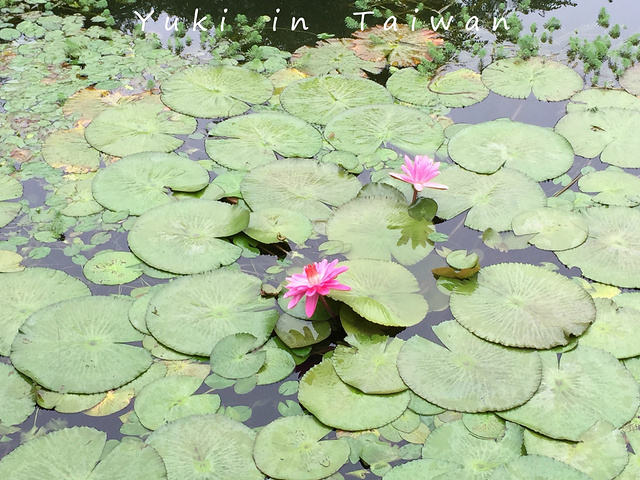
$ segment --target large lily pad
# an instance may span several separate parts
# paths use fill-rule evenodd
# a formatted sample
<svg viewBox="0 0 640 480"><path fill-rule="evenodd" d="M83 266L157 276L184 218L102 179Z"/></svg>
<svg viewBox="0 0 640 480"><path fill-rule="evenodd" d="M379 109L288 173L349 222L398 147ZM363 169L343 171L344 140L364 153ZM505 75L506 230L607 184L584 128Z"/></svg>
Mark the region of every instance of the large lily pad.
<svg viewBox="0 0 640 480"><path fill-rule="evenodd" d="M524 211L514 218L512 222L513 232L517 235L534 235L527 241L542 250L565 250L576 247L584 242L588 235L588 226L582 215L574 212L548 207L542 207L536 209Z"/></svg>
<svg viewBox="0 0 640 480"><path fill-rule="evenodd" d="M236 116L245 112L250 108L250 104L260 104L266 102L273 94L273 85L269 79L264 76L250 70L238 67L224 66L211 67L207 66L199 66L185 69L164 80L162 84L162 101L173 110L190 116L207 118Z"/></svg>
<svg viewBox="0 0 640 480"><path fill-rule="evenodd" d="M461 130L449 140L448 151L451 158L463 168L479 173L493 173L503 165L521 172L538 181L542 181L557 177L566 172L573 164L574 154L571 146L567 140L550 129L513 121L505 118L470 126Z"/></svg>
<svg viewBox="0 0 640 480"><path fill-rule="evenodd" d="M229 270L217 270L206 274L178 279L163 288L152 298L147 313L147 327L154 337L166 346L183 353L194 355L209 356L214 346L224 337L241 332L249 333L257 338L254 349L263 344L269 336L277 320L278 314L275 308L275 300L262 298L260 294L261 281L257 278L243 273Z"/></svg>
<svg viewBox="0 0 640 480"><path fill-rule="evenodd" d="M172 191L187 192L193 192L201 190L209 184L209 178L208 171L199 164L179 155L172 153L161 153L146 152L128 156L100 171L93 180L93 194L96 200L105 207L115 211L128 211L132 215L140 215L149 209L172 201L171 195Z"/></svg>
<svg viewBox="0 0 640 480"><path fill-rule="evenodd" d="M430 402L447 409L464 412L478 412L502 410L521 405L531 398L538 388L541 377L541 362L536 352L527 352L510 349L484 341L473 335L454 321L448 321L433 327L434 332L445 346L444 347L418 336L412 337L403 347L398 356L398 370L405 383L416 393Z"/></svg>
<svg viewBox="0 0 640 480"><path fill-rule="evenodd" d="M155 96L144 100L130 103L108 109L96 116L85 131L85 137L91 146L105 153L116 156L123 156L141 152L169 152L181 146L183 141L173 136L179 134L188 134L194 131L196 127L196 119L170 111Z"/></svg>
<svg viewBox="0 0 640 480"><path fill-rule="evenodd" d="M622 90L616 90L608 88L590 88L577 93L569 101L567 105L567 113L589 110L595 110L608 107L625 108L636 110L640 110L640 98L630 94Z"/></svg>
<svg viewBox="0 0 640 480"><path fill-rule="evenodd" d="M568 480L593 480L591 477L562 462L546 456L529 454L524 456L518 457L494 470L488 480L531 480L534 473L536 480L555 480L559 479Z"/></svg>
<svg viewBox="0 0 640 480"><path fill-rule="evenodd" d="M330 74L339 74L346 77L366 77L366 72L375 74L380 73L387 63L383 60L375 61L364 60L356 56L352 49L353 39L329 39L317 43L316 47L302 46L293 53L291 60L295 68L307 74L315 76Z"/></svg>
<svg viewBox="0 0 640 480"><path fill-rule="evenodd" d="M290 240L297 244L303 244L311 235L313 229L311 223L307 217L301 213L282 208L269 208L252 212L251 211L249 225L244 231L249 236L263 243L275 243Z"/></svg>
<svg viewBox="0 0 640 480"><path fill-rule="evenodd" d="M46 162L54 168L62 168L67 172L77 173L98 170L100 162L100 155L98 151L86 142L84 135L84 128L77 128L69 130L60 130L55 132L48 136L42 147L42 154Z"/></svg>
<svg viewBox="0 0 640 480"><path fill-rule="evenodd" d="M618 428L634 417L640 403L637 382L613 355L598 349L580 345L573 350L563 353L559 362L555 351L539 352L543 365L543 376L539 390L526 404L511 410L496 413L506 419L521 424L532 430L553 438L579 441L581 436L598 420L605 420Z"/></svg>
<svg viewBox="0 0 640 480"><path fill-rule="evenodd" d="M608 167L606 170L590 172L579 179L578 184L581 191L587 193L597 193L593 199L597 202L606 205L633 207L640 205L640 178L634 175L625 172L615 167Z"/></svg>
<svg viewBox="0 0 640 480"><path fill-rule="evenodd" d="M207 153L215 162L230 169L247 171L276 160L278 155L285 157L312 157L322 148L322 138L316 129L301 119L282 113L270 112L253 114L230 119L217 124L209 131L209 136L214 138L207 140L205 145Z"/></svg>
<svg viewBox="0 0 640 480"><path fill-rule="evenodd" d="M33 385L29 382L11 366L0 362L0 425L5 426L17 425L26 420L33 412L35 408L35 397Z"/></svg>
<svg viewBox="0 0 640 480"><path fill-rule="evenodd" d="M245 208L215 201L196 199L188 199L182 201L160 206L149 210L139 218L129 232L128 243L133 253L145 262L156 268L174 273L185 274L199 273L233 263L240 256L242 249L219 238L229 236L242 231L249 224L249 212Z"/></svg>
<svg viewBox="0 0 640 480"><path fill-rule="evenodd" d="M451 313L462 325L476 335L487 340L509 346L545 349L568 343L571 335L577 336L583 333L595 319L596 313L592 298L583 288L561 275L538 266L515 263L503 263L482 268L478 274L477 287L468 293L461 291L452 293L450 300Z"/></svg>
<svg viewBox="0 0 640 480"><path fill-rule="evenodd" d="M572 249L555 252L560 261L570 267L577 266L581 269L584 276L593 280L622 287L640 288L640 210L621 207L589 208L583 214L589 229L588 239L582 244Z"/></svg>

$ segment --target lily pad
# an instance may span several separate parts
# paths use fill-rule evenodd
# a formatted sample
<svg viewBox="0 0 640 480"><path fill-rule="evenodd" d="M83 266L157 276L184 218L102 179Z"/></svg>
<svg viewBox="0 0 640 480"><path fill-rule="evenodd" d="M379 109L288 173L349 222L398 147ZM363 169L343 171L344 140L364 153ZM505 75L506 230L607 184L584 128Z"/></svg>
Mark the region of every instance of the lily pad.
<svg viewBox="0 0 640 480"><path fill-rule="evenodd" d="M329 295L333 299L346 303L357 313L371 322L387 326L404 327L415 325L425 318L428 308L426 300L418 293L419 287L417 280L408 270L398 264L379 260L359 259L342 263L350 269L341 274L340 281L344 284L350 286L352 290L346 291L332 290Z"/></svg>
<svg viewBox="0 0 640 480"><path fill-rule="evenodd" d="M130 381L148 369L152 362L151 355L142 348L127 343L142 340L142 335L131 326L127 314L131 304L130 300L117 297L103 297L94 296L67 300L39 310L24 323L12 345L11 360L16 369L46 388L61 393L96 393L119 387Z"/></svg>
<svg viewBox="0 0 640 480"><path fill-rule="evenodd" d="M290 240L299 245L304 243L311 235L312 231L312 227L311 223L307 217L300 213L285 209L279 208L267 208L269 209L259 210L255 212L251 212L250 217L249 226L243 231L249 236L263 243L275 243Z"/></svg>
<svg viewBox="0 0 640 480"><path fill-rule="evenodd" d="M140 215L151 208L172 202L171 192L175 191L184 192L195 192L201 190L209 184L209 175L207 170L199 164L179 155L172 153L162 153L144 152L128 156L100 171L93 180L93 194L96 200L105 207L115 211L128 211L132 215Z"/></svg>
<svg viewBox="0 0 640 480"><path fill-rule="evenodd" d="M199 66L188 68L171 76L162 82L162 101L173 110L190 116L207 118L220 117L229 117L239 115L247 111L251 104L262 104L271 98L274 87L270 80L262 75L244 68L228 66Z"/></svg>
<svg viewBox="0 0 640 480"><path fill-rule="evenodd" d="M628 92L633 95L640 95L640 69L638 66L634 66L627 69L620 79L620 85Z"/></svg>
<svg viewBox="0 0 640 480"><path fill-rule="evenodd" d="M464 413L462 419L465 426L475 437L486 439L496 439L502 436L505 431L505 422L494 414L492 413Z"/></svg>
<svg viewBox="0 0 640 480"><path fill-rule="evenodd" d="M479 271L476 288L469 292L453 292L450 299L451 312L462 325L476 335L489 341L508 346L545 349L568 344L571 335L577 336L583 333L596 318L596 313L592 298L583 288L561 275L538 266L518 263L505 263L488 266Z"/></svg>
<svg viewBox="0 0 640 480"><path fill-rule="evenodd" d="M282 92L280 96L280 102L287 112L310 123L324 125L336 115L350 108L370 104L388 104L393 103L393 99L389 92L382 86L370 80L345 78L341 76L330 75L314 78L307 78L288 85Z"/></svg>
<svg viewBox="0 0 640 480"><path fill-rule="evenodd" d="M518 457L494 470L488 480L530 480L535 471L536 480L555 480L559 479L568 480L593 480L591 477L562 462L546 456L529 454L524 456Z"/></svg>
<svg viewBox="0 0 640 480"><path fill-rule="evenodd" d="M473 335L454 321L448 321L433 327L434 332L445 346L444 348L417 335L409 339L398 355L398 370L404 382L416 393L430 402L447 409L463 412L480 412L502 410L521 405L531 398L538 388L541 376L541 363L536 352L523 352L489 343Z"/></svg>
<svg viewBox="0 0 640 480"><path fill-rule="evenodd" d="M331 430L318 422L315 418L305 415L295 415L289 417L279 418L261 429L257 436L254 451L254 457L256 464L260 470L271 478L291 480L316 480L328 477L339 470L348 461L350 451L348 443L344 438L336 440L322 440Z"/></svg>
<svg viewBox="0 0 640 480"><path fill-rule="evenodd" d="M12 221L19 213L22 207L19 203L4 202L4 200L11 200L21 197L23 191L22 184L15 178L5 175L0 175L0 228L4 227Z"/></svg>
<svg viewBox="0 0 640 480"><path fill-rule="evenodd" d="M565 250L576 247L585 241L588 235L588 227L586 222L580 214L555 208L543 207L522 212L512 220L512 229L516 235L535 235L527 241L542 250Z"/></svg>
<svg viewBox="0 0 640 480"><path fill-rule="evenodd" d="M147 313L147 327L154 337L166 346L183 353L194 355L209 356L217 343L223 338L236 333L244 332L252 334L256 339L254 348L258 347L266 341L272 331L278 316L275 306L275 300L262 298L260 294L261 281L256 277L230 270L217 270L206 274L186 277L175 280L161 289L151 300Z"/></svg>
<svg viewBox="0 0 640 480"><path fill-rule="evenodd" d="M374 74L380 73L386 65L386 61L382 60L376 61L367 61L356 56L352 49L354 40L348 39L329 39L325 41L319 41L315 47L303 46L299 48L292 54L291 61L296 69L310 75L315 76L330 74L339 74L346 77L366 77L366 72Z"/></svg>
<svg viewBox="0 0 640 480"><path fill-rule="evenodd" d="M527 98L531 92L541 101L559 101L567 99L583 88L584 83L582 77L570 67L544 57L532 57L526 60L518 57L497 60L485 68L482 73L482 81L490 89L496 93L511 98Z"/></svg>
<svg viewBox="0 0 640 480"><path fill-rule="evenodd" d="M100 156L99 151L89 145L85 139L83 127L69 130L59 130L49 135L43 144L42 149L42 154L46 162L54 168L62 168L64 171L72 173L79 173L98 170L100 163Z"/></svg>
<svg viewBox="0 0 640 480"><path fill-rule="evenodd" d="M589 110L595 110L608 107L625 108L636 110L640 110L640 98L621 90L616 90L608 88L590 88L577 93L569 101L567 105L567 113Z"/></svg>
<svg viewBox="0 0 640 480"><path fill-rule="evenodd" d="M235 379L247 377L253 375L258 372L265 362L267 353L263 350L253 352L258 339L253 335L246 333L237 333L223 338L217 342L212 351L210 360L211 370L222 377Z"/></svg>
<svg viewBox="0 0 640 480"><path fill-rule="evenodd" d="M14 252L9 251L5 250L0 250L0 273L13 273L23 271L25 268L21 263L25 258Z"/></svg>
<svg viewBox="0 0 640 480"><path fill-rule="evenodd" d="M383 477L384 480L437 480L440 476L451 472L455 474L460 472L463 468L460 464L443 460L429 459L420 459L401 464L396 466Z"/></svg>
<svg viewBox="0 0 640 480"><path fill-rule="evenodd" d="M196 127L196 119L168 110L155 96L147 99L110 108L97 115L85 131L85 138L90 145L99 150L108 154L121 157L141 152L170 152L182 145L183 141L173 135L192 133Z"/></svg>
<svg viewBox="0 0 640 480"><path fill-rule="evenodd" d="M460 131L449 140L448 151L451 158L463 168L479 173L493 173L503 165L521 172L538 181L542 181L557 177L565 173L573 164L574 154L571 146L567 140L550 129L518 122L503 118L496 120L473 125Z"/></svg>
<svg viewBox="0 0 640 480"><path fill-rule="evenodd" d="M229 236L242 231L249 224L249 211L242 207L215 201L196 199L186 199L181 201L160 206L149 210L138 219L129 232L128 239L129 246L134 254L145 262L156 268L174 273L185 274L199 273L233 263L241 255L241 248L219 238Z"/></svg>
<svg viewBox="0 0 640 480"><path fill-rule="evenodd" d="M324 136L336 149L352 153L356 155L367 154L372 154L380 147L387 147L391 145L406 152L408 155L431 154L437 150L444 140L443 126L426 113L413 108L396 105L371 105L357 107L347 110L331 119L325 127Z"/></svg>
<svg viewBox="0 0 640 480"><path fill-rule="evenodd" d="M634 417L640 403L637 383L633 377L615 357L605 351L580 345L573 350L563 353L559 362L555 351L539 352L543 365L543 377L537 393L525 404L514 409L496 413L507 420L516 422L532 430L553 438L579 441L581 436L598 420L610 422L616 428L621 426Z"/></svg>
<svg viewBox="0 0 640 480"><path fill-rule="evenodd" d="M337 374L330 359L325 359L319 364L313 367L304 375L300 381L298 396L299 403L303 406L319 420L326 425L343 430L363 430L383 426L397 419L404 411L409 403L410 397L408 391L384 395L372 395L366 394L344 383Z"/></svg>
<svg viewBox="0 0 640 480"><path fill-rule="evenodd" d="M431 76L422 73L412 68L403 68L393 73L387 81L386 86L389 91L394 97L403 102L430 108L436 111L441 107L441 102L442 98L435 92L430 89L434 80Z"/></svg>
<svg viewBox="0 0 640 480"><path fill-rule="evenodd" d="M99 253L89 260L83 267L83 272L86 278L93 283L105 285L120 285L131 282L140 277L143 273L141 262L137 257L129 252L118 252L110 251Z"/></svg>
<svg viewBox="0 0 640 480"><path fill-rule="evenodd" d="M440 102L445 106L454 108L471 106L482 101L489 95L489 91L482 82L481 75L467 68L461 68L436 77L429 87L431 91L437 94Z"/></svg>
<svg viewBox="0 0 640 480"><path fill-rule="evenodd" d="M55 191L55 196L65 198L66 202L66 206L62 207L60 211L63 215L75 217L83 217L95 214L101 212L104 208L100 203L96 202L92 192L92 188L93 178L86 178L81 180L76 180L61 184Z"/></svg>
<svg viewBox="0 0 640 480"><path fill-rule="evenodd" d="M33 385L29 382L11 366L0 362L0 425L5 426L18 425L25 421L33 412L35 408L35 397Z"/></svg>
<svg viewBox="0 0 640 480"><path fill-rule="evenodd" d="M579 179L578 184L581 191L587 193L597 193L593 199L597 202L606 205L633 207L640 205L640 178L634 175L625 172L615 167L610 167L603 171L596 171L590 172Z"/></svg>
<svg viewBox="0 0 640 480"><path fill-rule="evenodd" d="M301 348L316 344L329 337L331 333L331 327L328 321L310 321L292 316L286 313L280 315L275 327L275 334L290 348Z"/></svg>

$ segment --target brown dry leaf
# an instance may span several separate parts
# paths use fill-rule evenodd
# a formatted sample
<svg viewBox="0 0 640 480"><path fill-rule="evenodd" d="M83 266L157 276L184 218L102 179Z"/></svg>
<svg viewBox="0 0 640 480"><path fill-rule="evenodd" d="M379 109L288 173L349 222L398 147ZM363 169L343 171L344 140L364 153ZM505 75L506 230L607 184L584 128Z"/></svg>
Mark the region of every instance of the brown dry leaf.
<svg viewBox="0 0 640 480"><path fill-rule="evenodd" d="M28 161L33 157L32 151L28 149L16 148L12 150L10 155L13 159L19 163L24 163Z"/></svg>

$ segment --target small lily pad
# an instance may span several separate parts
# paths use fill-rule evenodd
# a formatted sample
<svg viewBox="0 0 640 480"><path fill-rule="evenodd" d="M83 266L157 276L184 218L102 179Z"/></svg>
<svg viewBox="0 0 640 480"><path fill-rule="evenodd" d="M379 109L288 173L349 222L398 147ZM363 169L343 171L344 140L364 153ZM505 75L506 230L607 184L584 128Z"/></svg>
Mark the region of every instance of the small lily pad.
<svg viewBox="0 0 640 480"><path fill-rule="evenodd" d="M295 317L286 313L280 315L275 327L275 332L280 339L290 348L301 348L316 344L327 338L331 333L331 327L328 321L311 321Z"/></svg>
<svg viewBox="0 0 640 480"><path fill-rule="evenodd" d="M105 285L120 285L131 282L138 278L143 274L143 270L140 259L129 252L118 252L110 251L99 253L89 260L83 267L83 272L86 278L93 283Z"/></svg>
<svg viewBox="0 0 640 480"><path fill-rule="evenodd" d="M42 154L46 162L54 168L61 168L70 173L79 173L98 170L100 162L100 156L99 151L89 145L85 139L83 127L69 130L59 130L49 135L43 144L42 149Z"/></svg>
<svg viewBox="0 0 640 480"><path fill-rule="evenodd" d="M258 339L253 335L246 333L237 333L223 338L217 342L212 351L210 360L211 370L222 377L235 379L247 377L253 375L258 372L265 362L267 353L263 350L253 352Z"/></svg>
<svg viewBox="0 0 640 480"><path fill-rule="evenodd" d="M300 213L286 209L280 208L267 208L269 209L259 210L251 213L248 227L243 231L249 236L263 243L275 243L290 240L299 245L304 243L311 235L312 231L312 224L306 216Z"/></svg>
<svg viewBox="0 0 640 480"><path fill-rule="evenodd" d="M543 207L525 211L514 218L512 222L512 229L516 235L528 235L535 234L527 241L540 249L557 251L574 248L584 243L588 235L588 227L586 222L580 214L549 207Z"/></svg>

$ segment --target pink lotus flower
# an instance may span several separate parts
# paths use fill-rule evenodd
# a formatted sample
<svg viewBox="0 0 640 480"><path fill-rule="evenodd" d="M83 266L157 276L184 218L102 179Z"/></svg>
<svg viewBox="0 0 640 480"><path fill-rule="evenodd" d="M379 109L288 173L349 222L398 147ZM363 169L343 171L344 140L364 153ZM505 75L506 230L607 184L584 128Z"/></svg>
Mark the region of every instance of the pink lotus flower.
<svg viewBox="0 0 640 480"><path fill-rule="evenodd" d="M412 184L416 192L422 191L425 187L443 190L447 190L448 186L430 181L440 174L439 167L441 162L435 162L427 156L417 155L414 162L405 154L405 162L401 167L405 174L389 173L392 177L408 183Z"/></svg>
<svg viewBox="0 0 640 480"><path fill-rule="evenodd" d="M306 316L311 317L315 311L318 299L321 296L327 295L331 289L340 290L352 290L347 286L339 283L336 279L338 275L346 271L349 267L345 266L337 267L338 260L335 260L330 263L325 259L320 262L315 262L304 267L304 273L300 274L296 274L286 278L288 291L283 298L291 297L288 307L289 309L294 308L303 297L306 297L305 306Z"/></svg>

